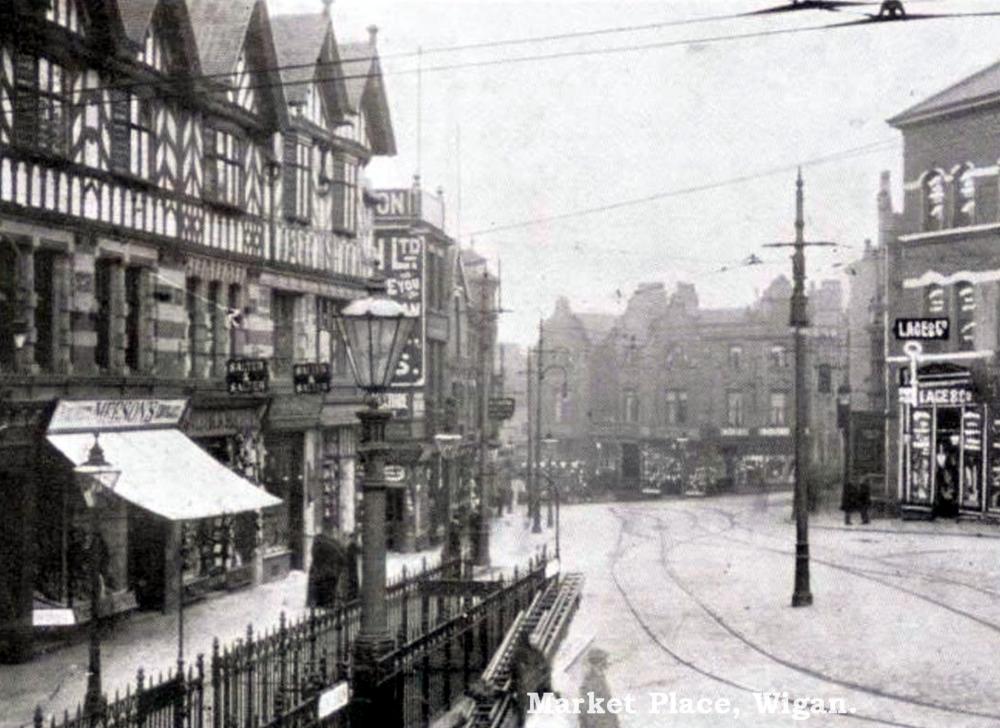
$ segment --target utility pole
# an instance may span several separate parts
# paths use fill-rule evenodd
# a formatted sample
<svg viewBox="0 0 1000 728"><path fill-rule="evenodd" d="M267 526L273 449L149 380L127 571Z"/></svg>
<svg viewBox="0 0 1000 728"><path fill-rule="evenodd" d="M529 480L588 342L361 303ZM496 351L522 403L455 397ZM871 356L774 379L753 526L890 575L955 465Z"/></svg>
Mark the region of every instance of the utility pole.
<svg viewBox="0 0 1000 728"><path fill-rule="evenodd" d="M488 354L491 343L491 326L493 310L489 298L489 274L484 263L484 268L481 281L479 323L478 377L480 381L479 392L480 399L479 406L478 478L479 486L478 522L476 562L478 566L488 566L490 562L489 547L490 530L489 515L489 489L487 481L489 468L487 462L487 439L489 394L492 365Z"/></svg>
<svg viewBox="0 0 1000 728"><path fill-rule="evenodd" d="M535 426L532 438L533 442L533 451L535 460L533 468L532 489L532 533L542 533L540 514L541 510L540 501L540 446L542 423L542 397L544 374L544 324L542 319L539 319L539 340L535 363L537 376L535 398Z"/></svg>
<svg viewBox="0 0 1000 728"><path fill-rule="evenodd" d="M526 406L527 422L526 445L526 473L528 504L528 516L529 520L534 518L535 473L534 468L534 419L532 411L533 374L532 365L532 353L530 345L527 349L526 373Z"/></svg>
<svg viewBox="0 0 1000 728"><path fill-rule="evenodd" d="M795 579L792 600L792 607L810 606L813 602L810 586L808 528L809 485L806 476L808 460L808 397L806 379L806 348L805 329L809 326L805 282L805 247L810 246L835 246L830 242L806 242L804 236L804 185L800 167L796 181L796 203L795 240L791 243L784 242L771 244L766 247L792 247L793 281L790 310L790 324L794 330L795 386L794 479L794 508L796 525Z"/></svg>

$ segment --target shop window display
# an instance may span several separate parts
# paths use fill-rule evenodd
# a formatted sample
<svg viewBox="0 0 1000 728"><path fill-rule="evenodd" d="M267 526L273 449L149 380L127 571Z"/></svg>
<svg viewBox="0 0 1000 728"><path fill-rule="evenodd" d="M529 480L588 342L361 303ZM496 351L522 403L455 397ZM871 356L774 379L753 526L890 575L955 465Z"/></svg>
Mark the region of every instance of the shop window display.
<svg viewBox="0 0 1000 728"><path fill-rule="evenodd" d="M909 490L909 498L910 502L929 505L931 500L931 455L932 421L931 412L917 410L912 413L912 420L909 473L910 477Z"/></svg>

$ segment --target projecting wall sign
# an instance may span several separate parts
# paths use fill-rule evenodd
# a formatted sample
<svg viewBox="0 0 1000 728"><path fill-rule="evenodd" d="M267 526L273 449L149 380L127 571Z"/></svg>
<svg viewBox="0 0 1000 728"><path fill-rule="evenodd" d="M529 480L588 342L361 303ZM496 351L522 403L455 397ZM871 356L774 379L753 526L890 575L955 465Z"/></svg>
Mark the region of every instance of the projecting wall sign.
<svg viewBox="0 0 1000 728"><path fill-rule="evenodd" d="M945 318L895 318L894 332L897 340L947 340L949 336L949 320Z"/></svg>

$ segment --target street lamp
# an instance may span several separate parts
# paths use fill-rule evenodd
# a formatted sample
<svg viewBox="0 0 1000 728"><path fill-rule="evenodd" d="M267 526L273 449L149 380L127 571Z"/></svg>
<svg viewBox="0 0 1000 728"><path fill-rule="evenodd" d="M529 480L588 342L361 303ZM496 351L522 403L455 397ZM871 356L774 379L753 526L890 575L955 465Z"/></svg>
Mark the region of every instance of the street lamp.
<svg viewBox="0 0 1000 728"><path fill-rule="evenodd" d="M74 473L90 515L90 546L89 550L90 590L89 655L87 686L84 702L84 715L90 725L96 727L104 710L104 702L101 679L100 626L100 555L98 546L99 532L98 496L102 491L112 492L120 475L120 471L114 468L106 461L96 433L86 461L74 468Z"/></svg>
<svg viewBox="0 0 1000 728"><path fill-rule="evenodd" d="M548 517L549 525L552 526L552 508L553 498L555 501L555 546L556 560L558 561L560 557L560 507L561 495L558 487L550 472L546 469L545 476L548 481L549 490L548 507ZM542 440L542 445L548 448L553 448L559 443L549 432Z"/></svg>
<svg viewBox="0 0 1000 728"><path fill-rule="evenodd" d="M354 689L358 699L359 725L387 725L381 713L387 701L377 699L380 678L379 659L395 645L388 629L386 606L386 550L385 519L387 483L384 476L385 458L388 450L385 440L385 429L392 412L379 407L379 395L389 387L404 347L416 320L402 305L387 296L385 280L374 276L367 284L367 297L353 301L342 310L337 320L340 333L345 343L348 358L357 386L365 392L366 409L357 412L362 428L362 443L358 452L364 456L363 506L363 528L361 629L354 646Z"/></svg>

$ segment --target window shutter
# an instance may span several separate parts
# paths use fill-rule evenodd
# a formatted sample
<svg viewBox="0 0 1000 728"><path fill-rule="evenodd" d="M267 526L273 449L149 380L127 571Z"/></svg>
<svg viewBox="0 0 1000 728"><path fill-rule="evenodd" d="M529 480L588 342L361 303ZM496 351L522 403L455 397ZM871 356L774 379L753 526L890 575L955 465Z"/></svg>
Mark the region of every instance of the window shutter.
<svg viewBox="0 0 1000 728"><path fill-rule="evenodd" d="M203 133L204 161L204 195L212 199L216 199L218 192L218 164L216 142L216 133L214 128L206 126Z"/></svg>
<svg viewBox="0 0 1000 728"><path fill-rule="evenodd" d="M111 94L112 98L111 159L113 168L118 171L130 171L130 93L120 90L113 90Z"/></svg>
<svg viewBox="0 0 1000 728"><path fill-rule="evenodd" d="M286 218L296 218L297 184L297 143L293 136L289 135L284 137L283 144L283 210Z"/></svg>
<svg viewBox="0 0 1000 728"><path fill-rule="evenodd" d="M37 58L27 53L17 53L15 60L15 66L14 70L16 87L14 123L14 137L20 144L33 145L37 144L39 124L38 75Z"/></svg>

